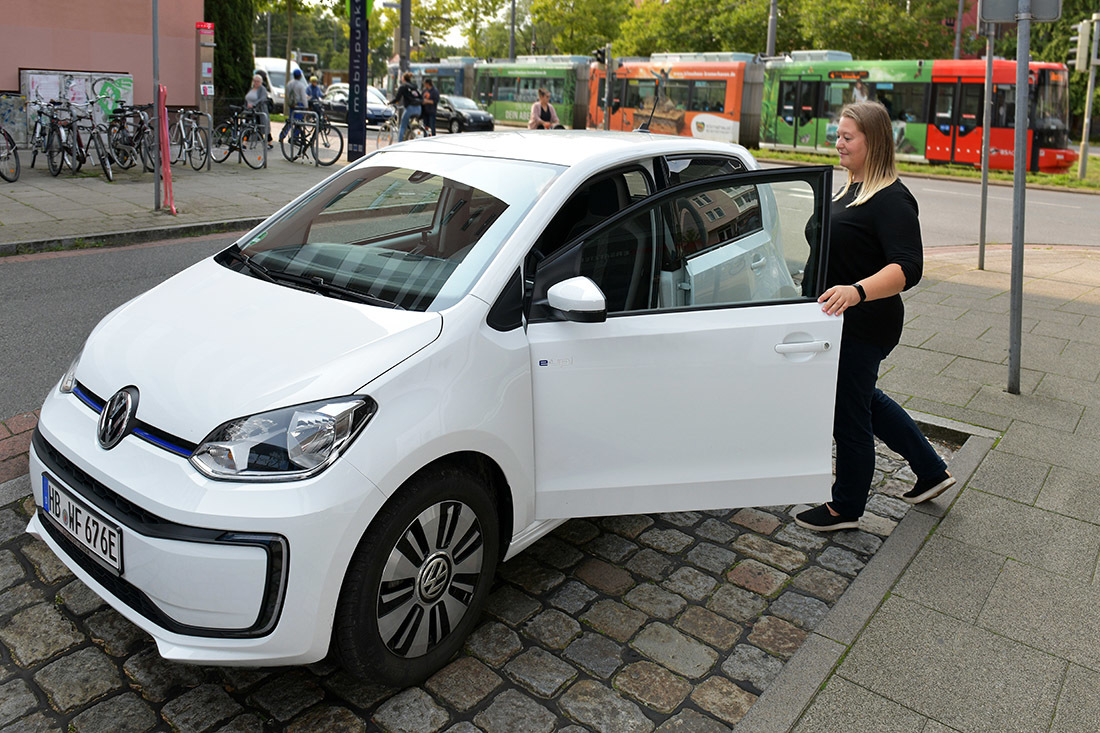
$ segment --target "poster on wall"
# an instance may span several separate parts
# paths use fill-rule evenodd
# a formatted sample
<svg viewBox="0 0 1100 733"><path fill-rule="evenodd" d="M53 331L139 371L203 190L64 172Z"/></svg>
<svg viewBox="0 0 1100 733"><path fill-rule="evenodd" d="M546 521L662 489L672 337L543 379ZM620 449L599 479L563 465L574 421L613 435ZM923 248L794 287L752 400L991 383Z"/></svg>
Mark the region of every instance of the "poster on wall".
<svg viewBox="0 0 1100 733"><path fill-rule="evenodd" d="M133 103L133 77L129 74L97 72L45 70L20 70L20 91L27 101L24 128L21 132L25 135L26 126L33 125L34 109L29 102L46 102L52 100L64 100L75 105L88 105L96 123L105 122L116 105L121 102L129 105Z"/></svg>

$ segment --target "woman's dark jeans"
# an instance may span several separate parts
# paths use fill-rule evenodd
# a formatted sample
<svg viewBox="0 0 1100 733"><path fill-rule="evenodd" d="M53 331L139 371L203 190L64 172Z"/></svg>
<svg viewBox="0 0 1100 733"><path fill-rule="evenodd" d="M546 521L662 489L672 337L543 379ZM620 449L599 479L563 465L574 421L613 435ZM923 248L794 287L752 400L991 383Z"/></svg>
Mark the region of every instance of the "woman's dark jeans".
<svg viewBox="0 0 1100 733"><path fill-rule="evenodd" d="M841 343L833 433L836 444L836 465L831 507L843 517L857 517L863 515L875 469L874 437L878 437L892 450L904 457L918 478L931 478L946 470L946 466L905 410L876 387L879 366L890 350L879 346L844 339Z"/></svg>

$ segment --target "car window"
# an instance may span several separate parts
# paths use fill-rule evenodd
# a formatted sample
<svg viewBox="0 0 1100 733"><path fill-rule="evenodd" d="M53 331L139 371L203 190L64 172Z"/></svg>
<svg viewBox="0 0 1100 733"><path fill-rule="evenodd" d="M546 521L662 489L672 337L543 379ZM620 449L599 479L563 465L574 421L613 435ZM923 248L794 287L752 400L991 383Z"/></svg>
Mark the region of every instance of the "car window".
<svg viewBox="0 0 1100 733"><path fill-rule="evenodd" d="M300 276L350 290L355 294L379 298L411 310L441 310L465 295L512 230L562 168L557 166L517 161L384 150L368 159L369 164L348 169L303 197L244 244L242 252L273 275ZM350 295L327 288L325 294Z"/></svg>
<svg viewBox="0 0 1100 733"><path fill-rule="evenodd" d="M819 284L816 265L828 203L828 169L775 172L765 171L722 176L679 186L650 198L593 230L577 243L551 257L538 268L532 291L532 303L539 304L551 284L579 274L591 278L605 295L608 314L789 302L816 297ZM546 313L533 306L533 320Z"/></svg>
<svg viewBox="0 0 1100 733"><path fill-rule="evenodd" d="M746 170L744 163L740 159L730 157L677 156L666 160L669 177L669 185L673 186L706 178L734 173Z"/></svg>

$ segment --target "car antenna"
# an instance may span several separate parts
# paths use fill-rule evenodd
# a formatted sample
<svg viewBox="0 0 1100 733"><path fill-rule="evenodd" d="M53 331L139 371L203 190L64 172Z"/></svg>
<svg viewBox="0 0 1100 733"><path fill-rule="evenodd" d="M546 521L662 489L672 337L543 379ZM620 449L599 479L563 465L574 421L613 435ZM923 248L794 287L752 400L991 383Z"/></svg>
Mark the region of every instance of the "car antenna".
<svg viewBox="0 0 1100 733"><path fill-rule="evenodd" d="M650 132L650 125L655 113L659 98L659 87L661 79L661 75L651 70L648 72L656 78L654 93L654 104L649 117L645 123L644 123L635 130L637 132Z"/></svg>

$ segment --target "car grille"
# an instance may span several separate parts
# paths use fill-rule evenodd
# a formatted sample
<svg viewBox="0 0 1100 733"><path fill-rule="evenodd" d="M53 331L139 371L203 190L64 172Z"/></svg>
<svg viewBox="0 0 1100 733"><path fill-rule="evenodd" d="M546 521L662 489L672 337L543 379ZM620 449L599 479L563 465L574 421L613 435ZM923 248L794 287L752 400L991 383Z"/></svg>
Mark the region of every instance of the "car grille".
<svg viewBox="0 0 1100 733"><path fill-rule="evenodd" d="M156 446L180 456L189 458L198 446L194 443L161 430L147 423L135 419L131 428L131 432L138 437ZM98 413L101 413L106 401L78 381L73 391L80 401Z"/></svg>

